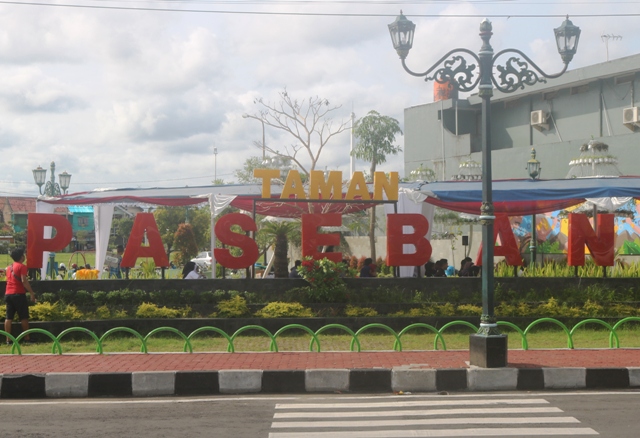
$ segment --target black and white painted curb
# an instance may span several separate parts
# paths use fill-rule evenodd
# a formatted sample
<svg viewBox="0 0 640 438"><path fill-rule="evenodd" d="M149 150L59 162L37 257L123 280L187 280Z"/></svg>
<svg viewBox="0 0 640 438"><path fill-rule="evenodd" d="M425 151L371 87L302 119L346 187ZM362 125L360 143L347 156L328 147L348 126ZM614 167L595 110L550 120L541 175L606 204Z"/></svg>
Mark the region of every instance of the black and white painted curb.
<svg viewBox="0 0 640 438"><path fill-rule="evenodd" d="M221 394L347 392L385 393L398 392L543 390L570 389L615 389L640 387L640 367L623 368L505 368L419 369L401 367L392 369L375 368L369 369L252 370L240 370L112 373L55 373L20 375L0 374L0 398L6 399L23 398L98 397L132 397L215 395Z"/></svg>

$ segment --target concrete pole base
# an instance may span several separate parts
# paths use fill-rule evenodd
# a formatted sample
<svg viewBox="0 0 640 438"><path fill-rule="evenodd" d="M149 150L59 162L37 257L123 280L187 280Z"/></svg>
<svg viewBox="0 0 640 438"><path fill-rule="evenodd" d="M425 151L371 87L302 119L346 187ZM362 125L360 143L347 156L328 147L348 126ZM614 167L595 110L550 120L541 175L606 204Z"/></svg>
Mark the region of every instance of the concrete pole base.
<svg viewBox="0 0 640 438"><path fill-rule="evenodd" d="M472 334L469 341L470 351L470 365L486 368L495 368L506 367L508 362L507 359L508 354L507 343L508 335L492 335Z"/></svg>

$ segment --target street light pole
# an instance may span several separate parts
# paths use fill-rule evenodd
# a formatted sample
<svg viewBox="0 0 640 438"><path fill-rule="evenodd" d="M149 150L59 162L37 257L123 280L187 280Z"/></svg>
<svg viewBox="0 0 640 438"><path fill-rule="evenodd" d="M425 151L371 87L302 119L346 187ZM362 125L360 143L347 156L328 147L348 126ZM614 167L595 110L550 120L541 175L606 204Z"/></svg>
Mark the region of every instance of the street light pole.
<svg viewBox="0 0 640 438"><path fill-rule="evenodd" d="M50 180L45 183L47 170L39 166L32 171L36 185L38 185L40 195L51 197L58 197L67 194L67 191L70 185L70 180L72 175L65 171L59 174L59 184L55 182L55 162L52 161L50 165L51 175ZM44 184L44 193L42 188Z"/></svg>
<svg viewBox="0 0 640 438"><path fill-rule="evenodd" d="M494 245L493 226L495 218L492 200L491 147L491 99L494 87L503 93L510 93L538 82L546 82L546 78L557 78L563 74L576 51L580 33L580 29L572 24L568 17L559 28L554 29L558 50L564 64L562 71L554 75L550 75L541 70L527 55L517 49L505 49L494 55L490 42L492 31L492 24L486 18L480 25L480 34L483 44L478 53L462 48L451 50L426 71L421 73L412 72L406 65L406 58L412 46L415 29L415 25L403 15L402 10L400 15L388 26L394 47L400 58L405 71L416 77L424 77L426 81L433 80L439 83L451 83L458 91L469 92L477 87L482 101L481 107L482 115L482 204L480 212L480 219L483 226L482 233L483 252L482 257L482 313L479 332L470 336L470 364L484 367L503 367L507 365L507 337L499 333L494 312ZM504 66L496 64L497 59L507 53L514 53L519 56L510 56ZM472 58L477 64L467 64L467 58ZM497 72L492 71L495 65Z"/></svg>
<svg viewBox="0 0 640 438"><path fill-rule="evenodd" d="M217 184L217 156L218 150L217 152L217 147L214 147L213 151L214 155L214 184Z"/></svg>
<svg viewBox="0 0 640 438"><path fill-rule="evenodd" d="M535 212L532 216L532 224L530 244L529 248L530 250L530 264L534 269L536 264L537 250L536 221L536 216ZM534 148L532 148L531 153L531 159L527 163L527 170L531 179L535 181L535 180L540 178L541 170L541 166L540 162L536 158L536 152Z"/></svg>
<svg viewBox="0 0 640 438"><path fill-rule="evenodd" d="M266 146L265 129L265 125L264 120L263 118L248 114L247 115L246 113L241 116L244 118L250 118L255 119L260 121L262 125L262 160L264 164L266 157Z"/></svg>

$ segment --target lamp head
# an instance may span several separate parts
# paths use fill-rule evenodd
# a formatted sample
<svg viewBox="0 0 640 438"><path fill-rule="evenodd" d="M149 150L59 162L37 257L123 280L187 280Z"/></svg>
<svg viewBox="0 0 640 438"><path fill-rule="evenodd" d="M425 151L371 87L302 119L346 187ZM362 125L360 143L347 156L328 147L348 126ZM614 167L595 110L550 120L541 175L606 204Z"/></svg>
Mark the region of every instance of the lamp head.
<svg viewBox="0 0 640 438"><path fill-rule="evenodd" d="M554 30L558 51L561 56L563 63L568 64L576 53L577 51L578 44L581 31L579 27L574 26L567 16L562 25Z"/></svg>
<svg viewBox="0 0 640 438"><path fill-rule="evenodd" d="M72 175L65 171L60 174L59 175L59 185L63 192L66 192L70 185L70 180Z"/></svg>
<svg viewBox="0 0 640 438"><path fill-rule="evenodd" d="M541 171L541 164L536 158L536 152L534 148L532 148L531 153L531 159L528 160L526 168L532 180L539 179Z"/></svg>
<svg viewBox="0 0 640 438"><path fill-rule="evenodd" d="M394 48L398 54L400 58L404 60L412 47L415 29L415 24L406 18L401 12L394 22L388 25L389 30Z"/></svg>
<svg viewBox="0 0 640 438"><path fill-rule="evenodd" d="M46 169L44 169L40 166L39 166L35 169L33 169L33 175L35 183L40 187L45 183L46 177Z"/></svg>

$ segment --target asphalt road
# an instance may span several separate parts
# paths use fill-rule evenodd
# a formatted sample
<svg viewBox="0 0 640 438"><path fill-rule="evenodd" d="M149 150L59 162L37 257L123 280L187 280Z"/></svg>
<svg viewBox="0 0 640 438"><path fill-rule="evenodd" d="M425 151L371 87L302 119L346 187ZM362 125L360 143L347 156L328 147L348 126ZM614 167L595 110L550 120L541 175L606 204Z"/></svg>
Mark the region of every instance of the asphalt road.
<svg viewBox="0 0 640 438"><path fill-rule="evenodd" d="M533 437L542 436L594 436L622 438L640 436L640 391L601 392L586 391L582 392L499 393L430 395L361 395L229 396L196 398L43 400L39 401L1 400L0 407L3 437L117 437L156 438L166 437L293 438L339 438L501 436Z"/></svg>

